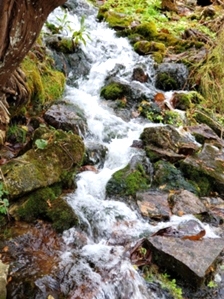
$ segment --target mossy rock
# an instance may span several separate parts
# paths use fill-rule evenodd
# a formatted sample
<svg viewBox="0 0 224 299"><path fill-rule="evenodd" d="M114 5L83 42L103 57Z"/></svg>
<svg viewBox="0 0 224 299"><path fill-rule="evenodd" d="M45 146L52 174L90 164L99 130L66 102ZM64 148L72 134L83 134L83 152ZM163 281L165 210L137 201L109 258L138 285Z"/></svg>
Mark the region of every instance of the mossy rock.
<svg viewBox="0 0 224 299"><path fill-rule="evenodd" d="M194 118L198 123L202 123L207 125L220 137L222 136L223 132L223 127L212 115L209 111L210 110L206 111L205 109L198 110L200 109L196 109L195 111L194 109Z"/></svg>
<svg viewBox="0 0 224 299"><path fill-rule="evenodd" d="M174 166L174 165L169 162L163 161L162 160L157 162L154 165L154 171L153 186L161 189L165 191L176 190L184 189L196 194L200 193L199 192L199 189L197 185L185 179L181 171Z"/></svg>
<svg viewBox="0 0 224 299"><path fill-rule="evenodd" d="M1 166L1 170L4 177L4 182L9 193L9 198L14 198L19 197L31 191L61 182L70 185L72 182L77 169L82 164L84 153L84 145L82 139L77 135L60 130L50 129L46 127L42 127L37 129L33 137L34 142L33 144L33 148L28 151L23 155L8 162L8 163Z"/></svg>
<svg viewBox="0 0 224 299"><path fill-rule="evenodd" d="M100 92L100 96L107 100L115 100L120 99L126 95L129 91L127 86L121 83L115 82L111 82L102 88Z"/></svg>
<svg viewBox="0 0 224 299"><path fill-rule="evenodd" d="M155 52L159 52L161 55L165 53L165 45L162 43L155 42L153 41L148 41L143 40L136 42L134 45L134 50L139 54L144 55L151 54Z"/></svg>
<svg viewBox="0 0 224 299"><path fill-rule="evenodd" d="M178 83L176 79L168 73L167 72L163 72L158 74L156 80L157 84L157 88L164 90L164 91L177 90L179 86L178 87Z"/></svg>
<svg viewBox="0 0 224 299"><path fill-rule="evenodd" d="M161 108L156 104L152 102L144 101L143 101L139 104L138 108L138 112L139 111L141 115L149 120L154 123L158 123L162 122L163 119L162 112Z"/></svg>
<svg viewBox="0 0 224 299"><path fill-rule="evenodd" d="M199 190L198 194L201 196L209 196L210 192L214 190L213 180L208 176L191 165L189 164L183 163L185 162L180 161L180 168L185 177L189 179L189 182L192 182L197 185Z"/></svg>
<svg viewBox="0 0 224 299"><path fill-rule="evenodd" d="M53 35L52 39L49 39L48 42L51 48L52 48L58 52L61 52L65 54L71 54L75 52L75 48L76 48L72 38L66 38L62 36L58 36L54 37Z"/></svg>
<svg viewBox="0 0 224 299"><path fill-rule="evenodd" d="M139 25L134 28L134 33L140 34L142 36L147 40L150 41L154 40L158 33L155 23L151 21L148 22L144 23L143 23Z"/></svg>
<svg viewBox="0 0 224 299"><path fill-rule="evenodd" d="M59 185L57 185L50 187L42 188L33 192L29 195L24 197L23 200L17 203L11 208L10 213L16 220L25 221L29 223L35 223L37 219L41 219L52 223L52 227L59 233L74 226L78 224L78 218L75 213L69 205L59 196L62 190Z"/></svg>
<svg viewBox="0 0 224 299"><path fill-rule="evenodd" d="M131 24L131 23L133 20L133 18L122 13L115 12L111 10L108 10L102 7L103 8L100 8L98 12L97 19L100 21L104 20L108 23L109 27L114 29L117 30L123 30L128 29Z"/></svg>
<svg viewBox="0 0 224 299"><path fill-rule="evenodd" d="M185 110L193 108L194 106L199 104L205 101L202 95L195 91L191 91L187 92L175 92L172 99L174 107L181 110Z"/></svg>
<svg viewBox="0 0 224 299"><path fill-rule="evenodd" d="M111 197L122 196L130 196L135 197L136 193L136 192L141 191L147 190L149 188L151 180L150 176L145 171L144 167L141 163L136 163L138 164L133 169L130 163L124 168L114 173L112 177L108 182L106 186L106 192L107 196Z"/></svg>
<svg viewBox="0 0 224 299"><path fill-rule="evenodd" d="M43 58L40 60L34 48L33 53L31 50L22 62L21 67L24 72L26 76L27 81L27 85L30 93L30 101L27 108L31 114L39 113L43 106L46 102L55 100L60 98L64 92L65 82L65 75L61 72L54 69L54 62L45 52L45 50L41 50L42 52ZM15 111L14 107L10 111Z"/></svg>

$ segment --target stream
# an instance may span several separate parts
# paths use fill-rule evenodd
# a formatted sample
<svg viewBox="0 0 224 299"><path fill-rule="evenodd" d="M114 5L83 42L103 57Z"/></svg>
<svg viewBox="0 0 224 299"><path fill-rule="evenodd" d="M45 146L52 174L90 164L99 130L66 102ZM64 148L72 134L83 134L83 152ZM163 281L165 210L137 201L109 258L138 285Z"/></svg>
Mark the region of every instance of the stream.
<svg viewBox="0 0 224 299"><path fill-rule="evenodd" d="M97 10L84 2L78 1L76 10L74 14L68 13L68 25L74 30L78 30L81 16L85 15L85 21L86 29L91 39L86 38L86 45L81 46L91 67L88 75L80 77L71 84L66 86L65 99L84 109L88 128L83 138L86 145L92 142L107 147L106 161L101 165L95 165L97 172L91 171L85 171L77 175L77 188L75 192L68 194L65 198L72 207L79 218L79 226L65 231L62 236L63 242L63 251L59 253L59 263L54 270L56 277L47 275L37 279L35 283L39 290L36 299L51 298L58 298L55 294L59 288L64 297L59 298L82 299L165 299L172 298L168 293L157 286L146 282L137 268L133 266L129 258L130 248L143 236L147 237L159 229L171 225L176 228L180 221L187 219L195 219L190 215L181 217L172 216L169 223L162 222L155 226L146 221L137 211L121 201L106 198L105 189L106 184L114 172L126 166L132 157L140 151L132 146L133 140L138 140L141 133L145 127L156 125L145 120L137 118L127 121L116 115L106 102L99 97L100 89L104 84L105 77L116 71L116 75L129 82L134 68L138 66L144 66L146 72L149 76L148 82L144 84L144 88L151 92L155 92L154 81L154 63L150 56L140 56L134 52L127 39L116 37L115 32L109 28L106 23L100 23L96 21ZM63 17L64 11L58 7L48 18L49 22L58 24ZM65 26L63 34L68 35L70 29ZM203 224L206 229L208 236L214 234ZM71 72L69 78L74 77Z"/></svg>

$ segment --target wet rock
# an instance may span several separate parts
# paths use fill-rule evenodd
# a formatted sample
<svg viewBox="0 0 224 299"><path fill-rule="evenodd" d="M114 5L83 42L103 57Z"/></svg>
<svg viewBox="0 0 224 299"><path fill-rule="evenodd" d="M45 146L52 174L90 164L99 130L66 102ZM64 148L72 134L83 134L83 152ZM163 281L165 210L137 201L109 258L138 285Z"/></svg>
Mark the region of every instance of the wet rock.
<svg viewBox="0 0 224 299"><path fill-rule="evenodd" d="M201 186L201 188L204 188L204 197L213 187L219 194L224 194L224 152L222 146L220 149L220 145L214 144L215 145L205 142L202 149L193 155L187 157L181 161L181 167L183 172L187 175L191 174L191 179L196 181L198 184L204 177L204 185Z"/></svg>
<svg viewBox="0 0 224 299"><path fill-rule="evenodd" d="M181 216L185 214L199 214L207 212L207 209L203 202L193 193L187 190L181 190L176 192L169 197L169 201L171 204L172 208L172 212L173 214Z"/></svg>
<svg viewBox="0 0 224 299"><path fill-rule="evenodd" d="M187 127L187 130L195 137L196 141L202 144L207 140L217 140L222 146L224 145L223 140L222 141L219 137L208 125L204 124L198 124L200 125L192 126Z"/></svg>
<svg viewBox="0 0 224 299"><path fill-rule="evenodd" d="M8 273L9 265L2 263L1 259L0 261L0 299L6 299L7 297L7 292L6 288L7 284L7 277Z"/></svg>
<svg viewBox="0 0 224 299"><path fill-rule="evenodd" d="M203 239L200 241L183 240L179 238L170 238L159 236L155 236L148 239L151 245L152 257L152 261L158 265L164 270L169 272L176 277L182 279L183 283L188 284L196 288L202 285L206 280L211 278L210 277L216 266L217 259L224 248L224 239Z"/></svg>
<svg viewBox="0 0 224 299"><path fill-rule="evenodd" d="M221 137L223 133L223 126L216 120L212 117L211 116L209 113L202 109L198 109L194 111L194 117L197 122L200 123L208 125L219 137Z"/></svg>
<svg viewBox="0 0 224 299"><path fill-rule="evenodd" d="M193 182L185 178L182 172L174 165L169 162L162 160L160 160L154 164L154 174L153 179L152 186L160 189L161 190L170 192L172 190L179 190L184 189L192 192L196 194L198 194L199 190L196 184Z"/></svg>
<svg viewBox="0 0 224 299"><path fill-rule="evenodd" d="M200 144L196 143L193 138L186 130L181 132L174 127L175 126L167 125L165 126L149 127L144 129L144 130L140 137L143 142L143 145L145 149L147 154L151 160L153 160L164 157L171 160L173 158L174 160L181 159L186 155L192 154L200 148Z"/></svg>
<svg viewBox="0 0 224 299"><path fill-rule="evenodd" d="M135 196L136 192L145 190L149 188L151 181L152 171L152 167L150 162L148 158L143 155L136 155L132 157L132 158L129 164L125 167L123 169L119 170L113 174L111 179L108 182L106 186L106 191L107 195L111 197L128 196Z"/></svg>
<svg viewBox="0 0 224 299"><path fill-rule="evenodd" d="M149 192L139 192L136 194L136 198L138 206L142 215L156 220L169 220L171 214L168 202L168 193L152 191L147 191Z"/></svg>
<svg viewBox="0 0 224 299"><path fill-rule="evenodd" d="M166 91L173 90L177 90L186 89L187 87L186 83L187 81L188 75L188 71L187 67L183 64L173 63L163 63L161 64L160 64L157 70L156 76L156 80L155 82L156 88Z"/></svg>
<svg viewBox="0 0 224 299"><path fill-rule="evenodd" d="M106 156L108 150L104 145L96 143L97 142L87 142L85 146L86 147L86 151L84 160L83 164L94 165L98 165L99 168L102 168L104 164Z"/></svg>
<svg viewBox="0 0 224 299"><path fill-rule="evenodd" d="M67 77L67 84L74 86L74 82L81 76L85 77L89 74L90 68L90 63L89 59L86 55L82 50L81 48L76 48L75 51L71 49L71 53L66 53L60 52L60 49L54 49L53 46L57 41L53 41L59 37L47 37L46 39L46 43L50 48L51 46L50 54L53 58L55 62L55 69L56 69L64 73Z"/></svg>
<svg viewBox="0 0 224 299"><path fill-rule="evenodd" d="M147 75L141 67L138 67L134 69L133 72L132 76L132 80L135 80L140 82L143 83L148 81L148 73Z"/></svg>
<svg viewBox="0 0 224 299"><path fill-rule="evenodd" d="M216 225L223 225L224 223L224 201L222 198L218 197L203 197L202 200L205 205L208 209L209 213L210 222L214 223ZM224 237L224 230L222 234Z"/></svg>
<svg viewBox="0 0 224 299"><path fill-rule="evenodd" d="M21 196L31 191L57 183L62 182L69 184L73 182L74 175L77 169L81 165L84 153L84 144L80 137L77 135L59 130L48 129L47 127L41 127L35 131L33 137L33 148L28 151L23 155L17 158L11 160L7 163L1 166L1 171L4 176L4 182L7 187L10 199Z"/></svg>
<svg viewBox="0 0 224 299"><path fill-rule="evenodd" d="M45 121L50 125L56 128L57 129L61 129L67 131L71 131L74 133L79 135L81 132L81 135L85 135L85 133L87 129L87 125L84 113L80 108L75 105L74 104L63 101L52 105L45 113L44 116Z"/></svg>

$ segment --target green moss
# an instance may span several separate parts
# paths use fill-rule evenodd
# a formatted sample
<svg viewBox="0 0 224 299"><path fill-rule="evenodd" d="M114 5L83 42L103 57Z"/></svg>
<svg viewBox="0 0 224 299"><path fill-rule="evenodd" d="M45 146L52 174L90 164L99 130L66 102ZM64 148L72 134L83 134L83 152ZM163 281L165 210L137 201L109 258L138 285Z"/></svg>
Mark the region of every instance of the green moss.
<svg viewBox="0 0 224 299"><path fill-rule="evenodd" d="M35 53L30 52L23 61L21 66L26 76L28 88L30 92L30 102L33 107L29 107L31 111L35 110L37 112L41 110L44 103L48 101L56 100L56 99L60 98L64 90L65 82L65 78L64 74L54 69L53 65L53 61L48 57L47 57L46 53L42 53L44 56L44 60L40 61Z"/></svg>
<svg viewBox="0 0 224 299"><path fill-rule="evenodd" d="M20 220L23 220L29 222L33 222L37 219L39 218L43 219L47 219L47 211L49 207L47 201L51 201L55 199L56 197L55 193L54 192L51 188L47 187L46 188L42 188L36 191L32 192L29 196L25 197L24 198L24 203L18 208L17 213Z"/></svg>
<svg viewBox="0 0 224 299"><path fill-rule="evenodd" d="M61 198L58 196L61 194L62 190L59 184L50 187L42 188L33 192L29 195L23 198L23 204L19 206L16 212L16 218L27 222L32 223L38 219L42 219L48 221L52 223L52 227L58 232L62 232L78 223L78 219L71 207Z"/></svg>
<svg viewBox="0 0 224 299"><path fill-rule="evenodd" d="M163 55L165 52L165 45L162 43L160 43L152 41L151 42L145 41L139 41L134 44L134 50L138 53L143 55L152 54L155 52L158 53L163 57Z"/></svg>
<svg viewBox="0 0 224 299"><path fill-rule="evenodd" d="M158 89L161 89L165 91L176 90L179 88L178 83L169 73L165 72L162 72L157 75L156 84Z"/></svg>
<svg viewBox="0 0 224 299"><path fill-rule="evenodd" d="M185 189L194 193L197 194L199 193L199 190L197 186L191 182L184 178L183 173L172 164L170 162L162 161L163 160L156 162L154 165L154 171L155 173L153 182L153 186L161 188L166 191L175 190Z"/></svg>
<svg viewBox="0 0 224 299"><path fill-rule="evenodd" d="M166 110L164 111L163 112L163 121L165 124L169 124L174 126L177 127L184 125L183 120L178 112L171 110Z"/></svg>
<svg viewBox="0 0 224 299"><path fill-rule="evenodd" d="M121 13L115 12L111 10L107 10L101 9L100 11L99 9L98 18L99 20L103 20L107 21L110 27L117 30L123 30L129 28L130 25L133 20L133 18L123 13Z"/></svg>
<svg viewBox="0 0 224 299"><path fill-rule="evenodd" d="M141 35L142 36L149 41L153 40L158 34L156 26L154 22L150 21L150 22L143 23L135 27L134 32Z"/></svg>
<svg viewBox="0 0 224 299"><path fill-rule="evenodd" d="M124 85L120 83L113 82L111 83L110 83L106 86L101 89L100 96L106 99L107 100L115 100L120 99L126 95L127 89Z"/></svg>
<svg viewBox="0 0 224 299"><path fill-rule="evenodd" d="M6 139L8 142L15 143L25 143L27 134L27 130L23 126L19 125L10 124L7 130L6 135Z"/></svg>
<svg viewBox="0 0 224 299"><path fill-rule="evenodd" d="M129 165L113 174L112 178L109 181L106 186L106 189L107 195L112 196L116 195L121 196L135 196L136 192L138 191L147 190L149 187L150 179L143 168L141 164L138 164L137 168L135 170L131 170Z"/></svg>
<svg viewBox="0 0 224 299"><path fill-rule="evenodd" d="M58 232L62 232L78 224L78 218L72 209L63 199L59 197L52 201L52 205L51 206L47 211L47 215L52 223L52 227Z"/></svg>

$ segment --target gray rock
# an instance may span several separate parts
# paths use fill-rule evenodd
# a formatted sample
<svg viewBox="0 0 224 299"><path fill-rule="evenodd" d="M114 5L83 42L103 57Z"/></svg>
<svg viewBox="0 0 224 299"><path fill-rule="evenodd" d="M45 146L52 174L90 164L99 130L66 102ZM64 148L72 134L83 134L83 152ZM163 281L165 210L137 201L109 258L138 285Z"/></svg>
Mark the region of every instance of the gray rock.
<svg viewBox="0 0 224 299"><path fill-rule="evenodd" d="M153 262L160 266L162 268L171 273L177 277L181 278L185 284L189 284L196 288L200 286L205 282L206 278L209 278L212 274L217 263L217 259L224 248L224 239L218 238L212 239L206 238L199 241L183 240L180 238L165 237L159 236L155 236L148 239L150 243L150 247L152 251L152 256Z"/></svg>
<svg viewBox="0 0 224 299"><path fill-rule="evenodd" d="M80 108L75 105L71 103L64 102L60 102L57 104L52 105L45 113L44 116L45 121L52 126L58 129L61 129L67 131L71 131L79 135L85 135L85 133L87 129L87 125L84 113Z"/></svg>

